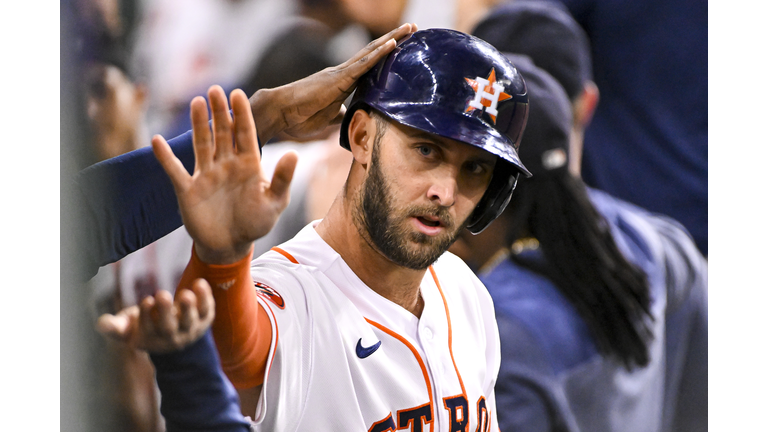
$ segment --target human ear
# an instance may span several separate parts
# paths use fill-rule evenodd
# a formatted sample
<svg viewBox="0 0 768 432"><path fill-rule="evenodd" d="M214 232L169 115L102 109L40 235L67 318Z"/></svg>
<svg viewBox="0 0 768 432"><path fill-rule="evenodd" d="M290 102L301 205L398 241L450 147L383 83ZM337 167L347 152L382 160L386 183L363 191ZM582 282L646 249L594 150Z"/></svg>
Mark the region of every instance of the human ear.
<svg viewBox="0 0 768 432"><path fill-rule="evenodd" d="M599 101L599 91L595 83L591 81L587 81L584 85L584 89L581 95L579 95L573 105L574 123L584 129L590 123L595 110Z"/></svg>
<svg viewBox="0 0 768 432"><path fill-rule="evenodd" d="M376 122L368 113L360 109L353 114L348 127L348 139L351 151L356 162L360 164L366 168L371 158L373 147L373 141L376 134Z"/></svg>
<svg viewBox="0 0 768 432"><path fill-rule="evenodd" d="M145 109L148 97L148 88L146 84L142 83L134 83L134 97L136 102L143 112L144 108Z"/></svg>

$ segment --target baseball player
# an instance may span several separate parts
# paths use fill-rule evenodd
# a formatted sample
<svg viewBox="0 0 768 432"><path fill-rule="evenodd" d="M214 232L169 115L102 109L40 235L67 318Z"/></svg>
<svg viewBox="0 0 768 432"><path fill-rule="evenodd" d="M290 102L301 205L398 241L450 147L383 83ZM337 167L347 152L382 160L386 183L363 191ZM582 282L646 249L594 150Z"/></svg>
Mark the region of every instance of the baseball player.
<svg viewBox="0 0 768 432"><path fill-rule="evenodd" d="M191 177L160 135L152 139L154 152L174 185L185 226L196 243L180 288L201 276L210 281L217 306L213 332L225 372L239 392L243 413L253 418L255 430L481 431L498 430L494 390L500 360L499 337L489 294L467 266L446 250L464 228L479 233L505 209L520 174L530 175L518 158L517 148L527 118L528 106L524 81L510 61L482 40L454 31L433 29L414 33L362 77L342 123L341 146L350 150L354 158L347 181L325 218L307 225L296 237L251 262L251 243L268 231L287 202L295 154L286 154L278 163L271 181L261 174L256 134L250 107L243 91L234 90L231 95L232 117L223 89L214 85L208 93L214 125L210 128L206 101L198 96L191 104L196 167Z"/></svg>
<svg viewBox="0 0 768 432"><path fill-rule="evenodd" d="M532 63L515 56L512 60L525 77L532 107L520 156L535 177L519 186L507 211L489 229L477 236L463 236L450 249L470 262L493 297L500 332L502 359L497 387L497 402L507 408L498 416L502 430L637 431L701 431L707 429L707 263L687 231L676 221L630 204L606 192L586 186L580 177L580 165L584 133L598 101L598 90L592 79L592 65L588 36L562 5L550 2L517 2L497 8L474 32L502 51L528 55Z"/></svg>

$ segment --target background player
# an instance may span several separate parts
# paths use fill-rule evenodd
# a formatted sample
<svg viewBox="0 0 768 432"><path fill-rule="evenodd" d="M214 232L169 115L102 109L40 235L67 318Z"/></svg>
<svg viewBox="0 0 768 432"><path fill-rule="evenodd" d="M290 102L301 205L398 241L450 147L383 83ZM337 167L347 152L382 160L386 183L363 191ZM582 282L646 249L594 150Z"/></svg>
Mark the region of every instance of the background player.
<svg viewBox="0 0 768 432"><path fill-rule="evenodd" d="M595 111L590 128L586 130L582 172L585 183L649 210L670 216L684 225L704 255L708 255L708 103L709 27L708 3L692 0L669 2L662 0L649 0L622 5L608 0L560 0L585 31L590 41L595 84L601 89L601 102Z"/></svg>
<svg viewBox="0 0 768 432"><path fill-rule="evenodd" d="M496 392L502 431L524 430L529 431L659 431L706 430L707 358L707 265L686 231L676 221L650 213L586 186L566 169L571 121L568 99L555 80L531 64L514 60L526 78L532 107L521 152L535 177L522 181L507 211L484 232L473 238L466 236L457 242L456 253L483 269L480 277L492 295L501 336L502 360ZM488 261L474 260L476 250Z"/></svg>
<svg viewBox="0 0 768 432"><path fill-rule="evenodd" d="M153 140L155 152L175 185L185 225L195 241L194 254L181 285L202 274L213 284L217 307L214 333L224 369L240 393L244 411L264 429L383 430L402 428L417 430L496 429L496 413L493 390L498 362L498 336L487 291L458 259L443 252L465 226L478 233L504 209L520 172L527 173L517 157L516 144L522 133L527 113L524 82L508 60L483 41L448 29L416 32L362 79L342 126L342 145L350 148L354 158L347 183L325 218L304 228L294 239L254 261L249 273L251 243L268 230L287 199L287 188L295 158L287 155L278 165L271 183L261 176L251 114L242 91L231 94L234 122L230 117L224 93L218 86L208 91L213 114L213 132L209 131L206 105L200 97L192 102L197 166L191 178L162 138Z"/></svg>
<svg viewBox="0 0 768 432"><path fill-rule="evenodd" d="M568 98L556 80L529 62L513 58L527 80L532 109L520 154L535 175L520 184L509 208L489 229L475 237L463 236L452 250L473 264L494 298L502 339L502 364L497 390L497 400L507 408L500 415L501 430L579 430L602 431L655 430L706 430L707 265L684 228L672 220L655 215L596 190L586 188L576 173L569 171L569 145L581 146L580 135L572 133L581 127L572 117ZM561 9L540 4L521 3L509 6L496 21L500 45L547 35L537 46L519 46L545 59L549 67L561 73L585 55L576 23ZM585 74L575 73L566 82L580 83Z"/></svg>
<svg viewBox="0 0 768 432"><path fill-rule="evenodd" d="M507 223L496 226L496 236L490 233L461 239L473 244L471 261L487 285L499 288L494 292L495 302L513 322L524 314L519 307L522 300L569 320L565 307L545 295L550 280L574 305L593 295L575 295L575 277L562 277L574 268L626 268L625 259L638 265L647 276L652 295L651 312L655 321L654 340L636 346L649 352L649 365L622 372L628 381L643 385L644 391L634 394L638 401L631 410L620 404L607 406L602 398L609 393L616 395L610 405L629 397L620 386L609 386L600 392L593 392L600 384L590 380L588 389L578 390L578 385L569 385L566 396L549 415L526 415L539 424L525 426L534 429L555 418L550 414L562 410L562 418L574 418L584 430L625 430L633 415L644 417L644 426L666 430L705 430L708 416L707 391L707 336L708 332L707 265L693 248L687 232L672 222L648 214L603 192L588 188L586 201L579 169L585 133L598 101L598 89L592 80L592 65L589 41L582 28L560 3L520 1L497 8L475 29L475 33L501 50L528 55L536 65L550 73L564 87L574 119L570 123L564 120L556 85L539 86L538 108L550 108L542 114L532 113L527 138L521 157L527 157L537 176L519 189L515 209L530 209L504 218ZM615 322L598 324L584 305L570 327L577 328L582 320L588 324L590 336L572 345L561 344L555 357L577 359L595 362L597 368L609 374L613 364L631 344L620 347L633 337L621 337L614 343L597 342L601 356L594 353L592 339L605 338L606 329L616 332L631 321L632 313L599 313ZM565 329L539 326L550 330L527 348L512 337L502 343L502 349L512 349L505 358L514 369L536 357L538 346L555 346L559 337L580 340L572 334L565 336ZM583 238L577 234L586 232L594 217L607 219L610 226L618 219L625 230L612 229L612 237L598 241L597 231ZM650 260L627 248L626 244L654 244L660 236L667 248ZM545 169L541 159L566 150L562 143L567 139L569 143L567 150L568 174L561 169ZM612 256L616 263L599 265L597 259L588 259L589 265L578 265L579 260L600 249L603 259ZM616 283L596 274L582 287L591 290L602 284L609 286ZM559 263L552 267L519 257L536 257L543 250L548 259ZM516 425L526 414L509 410L508 421ZM511 278L508 271L514 271L520 290L499 281ZM664 308L652 292L663 292L671 299ZM525 385L508 386L509 395L524 394ZM660 285L654 282L662 272L676 275ZM646 292L636 282L624 281L622 289L635 285L633 292ZM615 419L613 425L589 423L591 418L602 420ZM493 284L487 275L497 264L498 271ZM528 278L532 271L545 274L546 279ZM619 249L611 253L605 249L613 240ZM559 375L567 378L574 369L565 368ZM646 221L653 229L639 222L631 223L628 219ZM603 305L602 309L617 311L622 309ZM537 386L543 383L543 377L538 374ZM633 241L624 240L632 231ZM533 401L528 407L542 407ZM534 226L540 236L531 232Z"/></svg>

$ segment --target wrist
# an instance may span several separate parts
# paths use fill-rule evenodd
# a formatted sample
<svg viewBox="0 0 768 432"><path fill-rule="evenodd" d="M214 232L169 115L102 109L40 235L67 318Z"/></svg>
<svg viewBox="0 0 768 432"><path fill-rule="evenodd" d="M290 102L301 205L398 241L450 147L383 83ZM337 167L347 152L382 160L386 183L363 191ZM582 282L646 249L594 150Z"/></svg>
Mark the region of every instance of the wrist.
<svg viewBox="0 0 768 432"><path fill-rule="evenodd" d="M272 102L274 91L271 89L260 89L253 94L249 99L250 104L256 127L259 144L262 146L281 131L280 123L282 122L279 109L275 109L276 107Z"/></svg>
<svg viewBox="0 0 768 432"><path fill-rule="evenodd" d="M219 266L235 264L251 256L253 248L253 243L251 242L238 246L226 251L208 249L195 241L193 249L193 255L201 262L206 264Z"/></svg>

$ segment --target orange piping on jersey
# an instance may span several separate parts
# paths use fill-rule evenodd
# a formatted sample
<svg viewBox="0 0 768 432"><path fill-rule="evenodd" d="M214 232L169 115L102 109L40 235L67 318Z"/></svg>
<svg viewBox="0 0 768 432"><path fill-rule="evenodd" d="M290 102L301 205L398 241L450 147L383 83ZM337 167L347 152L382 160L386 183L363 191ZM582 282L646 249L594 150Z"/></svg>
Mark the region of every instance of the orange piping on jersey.
<svg viewBox="0 0 768 432"><path fill-rule="evenodd" d="M430 273L431 273L438 289L441 295L444 305L447 319L448 327L448 339L449 351L462 391L462 393L468 401L468 397L462 379L456 364L452 350L452 327L450 315L448 305L435 271L433 267L429 266Z"/></svg>
<svg viewBox="0 0 768 432"><path fill-rule="evenodd" d="M289 253L279 247L275 246L270 249L281 254L293 263L298 264L300 263ZM277 347L277 343L279 339L279 328L277 328L277 322L274 313L269 305L267 305L269 311L272 316L276 326L275 347ZM269 370L271 370L272 361L270 360ZM267 376L269 373L267 371Z"/></svg>
<svg viewBox="0 0 768 432"><path fill-rule="evenodd" d="M299 262L289 253L282 249L278 247L272 247L271 250L279 253L286 257L288 260L295 264L299 264Z"/></svg>
<svg viewBox="0 0 768 432"><path fill-rule="evenodd" d="M402 336L380 324L373 321L367 318L364 319L370 324L400 341L409 348L419 363L427 387L429 398L430 410L432 421L428 422L430 425L430 431L434 431L434 420L435 418L433 398L430 380L424 363L414 346L410 343Z"/></svg>
<svg viewBox="0 0 768 432"><path fill-rule="evenodd" d="M279 329L277 321L274 313L269 305L265 301L262 305L266 305L266 309L267 309L272 317L272 321L274 322L275 330L275 337L274 346L275 348L272 357L268 359L269 364L267 368L266 376L268 377L271 370L271 367L273 363L274 357L274 353L276 353L279 339Z"/></svg>

